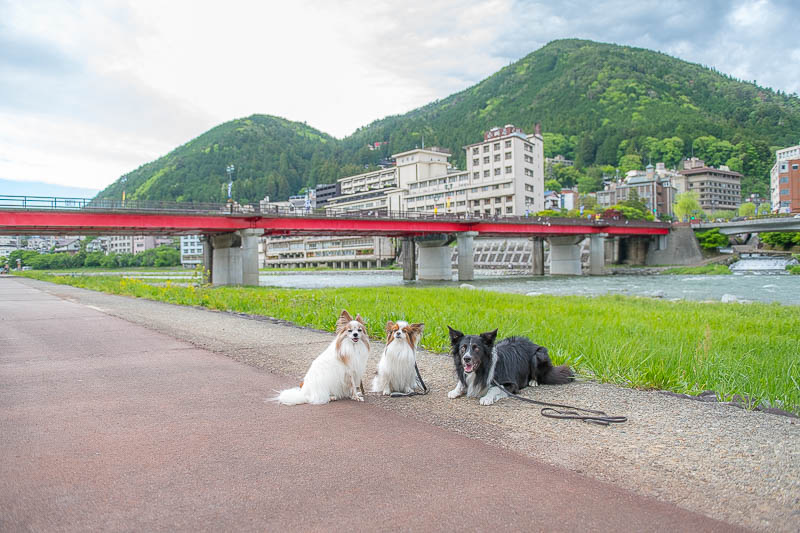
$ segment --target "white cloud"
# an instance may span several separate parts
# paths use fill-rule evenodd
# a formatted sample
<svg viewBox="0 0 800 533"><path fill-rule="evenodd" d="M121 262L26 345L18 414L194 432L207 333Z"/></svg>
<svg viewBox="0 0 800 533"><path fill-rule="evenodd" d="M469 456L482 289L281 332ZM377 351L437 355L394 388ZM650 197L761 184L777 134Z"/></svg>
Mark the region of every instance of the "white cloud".
<svg viewBox="0 0 800 533"><path fill-rule="evenodd" d="M148 0L0 1L0 177L51 181L98 188L224 121L260 112L303 122L340 138L377 118L402 113L468 87L553 39L575 37L653 48L788 92L800 91L800 79L784 65L797 61L800 51L788 34L774 31L776 21L797 19L798 7L790 0L726 1L661 3L656 1L552 2L501 0L409 0L405 2L300 0L293 2Z"/></svg>

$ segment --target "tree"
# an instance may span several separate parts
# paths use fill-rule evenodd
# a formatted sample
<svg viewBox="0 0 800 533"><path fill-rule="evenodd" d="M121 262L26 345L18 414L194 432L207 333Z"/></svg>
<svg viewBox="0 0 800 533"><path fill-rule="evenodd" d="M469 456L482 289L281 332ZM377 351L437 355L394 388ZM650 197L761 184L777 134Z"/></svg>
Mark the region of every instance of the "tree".
<svg viewBox="0 0 800 533"><path fill-rule="evenodd" d="M589 175L585 175L579 179L577 184L579 193L584 194L601 190L603 185L602 182L602 177L599 178L595 176Z"/></svg>
<svg viewBox="0 0 800 533"><path fill-rule="evenodd" d="M740 205L738 211L740 216L754 216L756 212L756 205L750 202L746 202L741 204Z"/></svg>
<svg viewBox="0 0 800 533"><path fill-rule="evenodd" d="M642 170L642 159L640 155L634 154L629 154L621 157L619 161L619 165L620 173L624 175L631 170Z"/></svg>
<svg viewBox="0 0 800 533"><path fill-rule="evenodd" d="M702 211L699 200L699 194L694 191L689 191L677 195L675 204L673 206L673 210L676 216L679 220L688 218L692 216L698 216Z"/></svg>
<svg viewBox="0 0 800 533"><path fill-rule="evenodd" d="M698 232L696 236L701 247L708 249L723 247L729 245L729 239L727 236L720 233L718 227L704 232Z"/></svg>
<svg viewBox="0 0 800 533"><path fill-rule="evenodd" d="M545 182L544 187L545 185L545 190L556 191L561 191L562 187L560 183L556 180L554 179L550 179Z"/></svg>

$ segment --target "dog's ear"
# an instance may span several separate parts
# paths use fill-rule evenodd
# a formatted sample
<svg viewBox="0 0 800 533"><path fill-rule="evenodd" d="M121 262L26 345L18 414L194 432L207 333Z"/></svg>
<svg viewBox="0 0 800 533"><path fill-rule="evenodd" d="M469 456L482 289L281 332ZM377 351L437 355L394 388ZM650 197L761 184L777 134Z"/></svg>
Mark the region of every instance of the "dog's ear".
<svg viewBox="0 0 800 533"><path fill-rule="evenodd" d="M451 326L447 326L448 328L451 341L451 344L454 344L458 342L464 335L463 333L450 327Z"/></svg>
<svg viewBox="0 0 800 533"><path fill-rule="evenodd" d="M348 324L352 319L347 311L343 310L338 319L336 325L336 330L337 334L342 332L346 328Z"/></svg>
<svg viewBox="0 0 800 533"><path fill-rule="evenodd" d="M424 327L424 323L414 323L409 326L419 334L423 333Z"/></svg>
<svg viewBox="0 0 800 533"><path fill-rule="evenodd" d="M395 323L391 321L388 321L386 325L386 327L385 331L387 334L388 335L392 333L393 328L395 325Z"/></svg>
<svg viewBox="0 0 800 533"><path fill-rule="evenodd" d="M493 345L497 335L497 329L494 330L489 332L481 333L479 336L483 339L485 343L489 345Z"/></svg>
<svg viewBox="0 0 800 533"><path fill-rule="evenodd" d="M361 314L357 314L354 320L358 322L363 325L365 324L364 321L360 315Z"/></svg>

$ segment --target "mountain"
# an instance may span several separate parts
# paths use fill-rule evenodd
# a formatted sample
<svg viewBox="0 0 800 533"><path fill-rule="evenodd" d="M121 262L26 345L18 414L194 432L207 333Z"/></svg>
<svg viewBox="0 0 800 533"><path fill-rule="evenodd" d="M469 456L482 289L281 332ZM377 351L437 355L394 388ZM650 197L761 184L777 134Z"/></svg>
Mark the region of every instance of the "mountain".
<svg viewBox="0 0 800 533"><path fill-rule="evenodd" d="M424 144L450 148L455 165L464 168L463 146L480 140L482 132L492 127L512 123L531 133L538 122L544 131L546 156L561 153L584 167L606 165L623 171L661 160L673 168L682 157L693 154L716 166L725 164L744 174L743 193L757 192L767 197L774 149L800 142L800 98L731 78L711 69L650 50L573 39L554 41L468 89L404 114L379 119L340 141L305 125L260 115L223 124L169 154L126 175L126 187L136 198L219 201L228 179L223 170L232 161L237 167L233 197L241 201L256 201L266 194L282 200L303 186L332 181L341 176L356 173L392 154ZM119 181L100 193L99 197L121 194ZM389 143L371 152L366 145L379 141Z"/></svg>
<svg viewBox="0 0 800 533"><path fill-rule="evenodd" d="M233 180L232 197L238 201L249 203L259 201L266 195L275 198L285 199L305 186L337 179L342 173L355 170L338 164L339 141L304 124L266 115L255 115L221 124L160 158L144 165L125 175L99 193L98 198L121 198L124 189L129 200L174 200L184 202L222 202L226 200L229 178ZM230 177L225 170L231 163L235 167Z"/></svg>

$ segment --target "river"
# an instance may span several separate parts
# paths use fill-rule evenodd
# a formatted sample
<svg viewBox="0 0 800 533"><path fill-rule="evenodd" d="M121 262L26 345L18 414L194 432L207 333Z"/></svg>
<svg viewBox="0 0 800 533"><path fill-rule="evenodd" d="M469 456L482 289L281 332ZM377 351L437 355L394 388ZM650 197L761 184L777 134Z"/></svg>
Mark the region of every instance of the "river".
<svg viewBox="0 0 800 533"><path fill-rule="evenodd" d="M720 301L724 295L733 295L739 300L780 303L790 305L800 305L800 276L784 274L757 274L749 273L729 275L624 275L568 277L564 276L531 277L527 276L499 276L490 272L476 274L476 279L468 283L479 289L513 293L593 296L611 294L705 301ZM260 285L291 288L406 286L460 286L461 282L456 281L424 282L405 282L400 271L284 272L260 273Z"/></svg>

